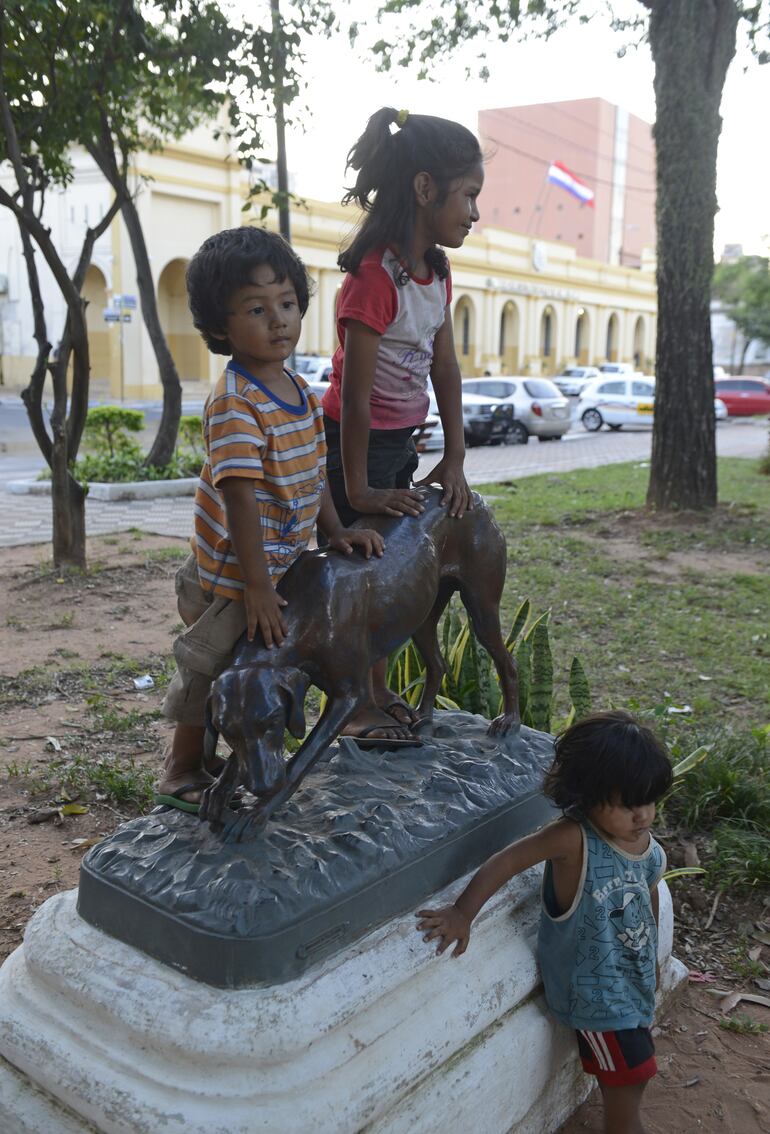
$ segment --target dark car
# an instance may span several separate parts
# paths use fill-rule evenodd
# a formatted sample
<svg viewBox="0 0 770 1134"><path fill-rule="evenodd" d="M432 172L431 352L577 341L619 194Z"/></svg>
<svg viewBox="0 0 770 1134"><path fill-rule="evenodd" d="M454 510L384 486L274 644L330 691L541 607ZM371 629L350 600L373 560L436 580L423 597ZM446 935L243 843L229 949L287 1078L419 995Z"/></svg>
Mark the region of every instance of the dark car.
<svg viewBox="0 0 770 1134"><path fill-rule="evenodd" d="M715 395L725 403L730 416L745 416L757 414L770 414L770 383L760 378L736 377L726 377L715 380Z"/></svg>

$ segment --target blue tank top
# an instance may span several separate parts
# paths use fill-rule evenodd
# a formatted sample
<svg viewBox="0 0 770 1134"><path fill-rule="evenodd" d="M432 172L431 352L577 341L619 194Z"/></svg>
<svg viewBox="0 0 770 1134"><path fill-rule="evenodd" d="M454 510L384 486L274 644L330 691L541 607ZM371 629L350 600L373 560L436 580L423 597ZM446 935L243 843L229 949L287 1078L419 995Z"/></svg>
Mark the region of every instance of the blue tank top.
<svg viewBox="0 0 770 1134"><path fill-rule="evenodd" d="M548 1006L556 1017L574 1028L596 1031L619 1030L651 1025L655 1003L657 930L652 910L650 892L664 873L667 859L661 846L651 837L648 849L641 855L628 854L606 840L587 820L579 819L583 840L583 867L577 893L570 909L560 914L555 900L551 863L547 861L543 880L541 916L538 939L538 955Z"/></svg>

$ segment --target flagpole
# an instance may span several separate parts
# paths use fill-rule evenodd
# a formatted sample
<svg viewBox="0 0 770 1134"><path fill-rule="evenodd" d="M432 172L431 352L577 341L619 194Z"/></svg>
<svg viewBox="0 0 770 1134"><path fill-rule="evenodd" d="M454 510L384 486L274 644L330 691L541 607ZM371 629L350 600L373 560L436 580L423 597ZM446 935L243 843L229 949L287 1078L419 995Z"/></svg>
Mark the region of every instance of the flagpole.
<svg viewBox="0 0 770 1134"><path fill-rule="evenodd" d="M539 234L540 227L545 210L549 199L551 188L551 183L547 181L547 188L545 198L542 205L535 230L535 235Z"/></svg>
<svg viewBox="0 0 770 1134"><path fill-rule="evenodd" d="M550 164L546 167L546 171L536 200L530 215L526 230L526 234L529 235L534 217L540 203L543 193L543 191L547 186L550 190L550 185L547 180Z"/></svg>

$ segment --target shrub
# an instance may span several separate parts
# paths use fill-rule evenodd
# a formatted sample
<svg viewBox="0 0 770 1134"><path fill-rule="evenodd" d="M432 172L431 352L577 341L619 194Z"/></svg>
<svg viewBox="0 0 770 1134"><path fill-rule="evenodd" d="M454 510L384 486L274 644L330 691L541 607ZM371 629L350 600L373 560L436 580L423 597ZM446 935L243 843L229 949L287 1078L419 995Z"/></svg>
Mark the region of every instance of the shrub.
<svg viewBox="0 0 770 1134"><path fill-rule="evenodd" d="M491 719L502 712L502 696L495 668L487 651L479 644L467 619L452 603L443 616L438 633L447 669L435 703L439 709L459 709ZM519 675L519 707L523 723L541 731L551 732L554 700L553 662L548 626L550 612L546 611L530 622L530 602L525 599L516 612L505 645L516 659ZM388 661L387 682L389 687L413 707L418 704L425 681L425 666L411 639L393 653ZM570 669L569 686L571 709L562 727L587 714L591 707L589 686L579 658L573 658Z"/></svg>

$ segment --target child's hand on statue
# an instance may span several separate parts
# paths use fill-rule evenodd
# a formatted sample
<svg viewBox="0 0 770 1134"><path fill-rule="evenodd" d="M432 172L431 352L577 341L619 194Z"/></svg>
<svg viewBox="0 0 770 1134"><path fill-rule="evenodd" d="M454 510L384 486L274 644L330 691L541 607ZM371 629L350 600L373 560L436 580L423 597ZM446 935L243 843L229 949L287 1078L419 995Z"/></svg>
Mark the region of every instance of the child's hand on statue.
<svg viewBox="0 0 770 1134"><path fill-rule="evenodd" d="M460 957L468 947L471 925L471 919L454 905L434 910L424 909L417 912L416 916L421 919L417 924L417 931L422 933L424 942L439 939L436 952L439 956L456 941L451 957Z"/></svg>
<svg viewBox="0 0 770 1134"><path fill-rule="evenodd" d="M247 624L247 639L253 641L257 628L261 633L266 647L270 649L275 645L281 646L288 632L288 628L281 612L281 608L286 606L287 602L275 589L269 577L266 574L266 582L248 584L243 594Z"/></svg>
<svg viewBox="0 0 770 1134"><path fill-rule="evenodd" d="M349 556L357 547L367 560L373 554L378 557L382 556L385 546L382 536L376 530L361 528L345 528L341 527L327 537L329 547Z"/></svg>

